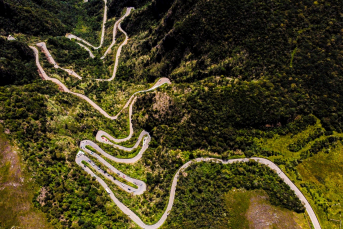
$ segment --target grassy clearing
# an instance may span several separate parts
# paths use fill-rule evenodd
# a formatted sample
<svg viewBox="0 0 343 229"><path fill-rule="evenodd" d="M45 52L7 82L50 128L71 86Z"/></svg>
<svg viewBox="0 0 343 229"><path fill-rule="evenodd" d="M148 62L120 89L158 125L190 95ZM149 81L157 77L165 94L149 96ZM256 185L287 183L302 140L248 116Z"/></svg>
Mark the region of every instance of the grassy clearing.
<svg viewBox="0 0 343 229"><path fill-rule="evenodd" d="M306 191L312 202L323 228L339 228L339 222L342 209L341 204L343 200L343 147L341 143L335 148L331 149L330 153L326 153L322 152L312 157L307 159L301 164L297 166L297 168L303 180L302 184L306 189Z"/></svg>
<svg viewBox="0 0 343 229"><path fill-rule="evenodd" d="M321 124L319 120L317 120L316 124L312 126L309 126L306 130L295 135L290 134L283 136L277 135L273 138L269 139L261 139L257 140L256 138L256 143L264 149L277 151L282 153L282 158L287 159L289 159L300 158L300 153L310 148L311 144L312 143L308 144L299 151L297 152L291 152L288 148L289 145L296 142L297 140L306 138L318 128L319 128L323 129ZM275 158L279 156L274 156L270 158ZM319 139L321 139L325 138L325 136L324 136Z"/></svg>

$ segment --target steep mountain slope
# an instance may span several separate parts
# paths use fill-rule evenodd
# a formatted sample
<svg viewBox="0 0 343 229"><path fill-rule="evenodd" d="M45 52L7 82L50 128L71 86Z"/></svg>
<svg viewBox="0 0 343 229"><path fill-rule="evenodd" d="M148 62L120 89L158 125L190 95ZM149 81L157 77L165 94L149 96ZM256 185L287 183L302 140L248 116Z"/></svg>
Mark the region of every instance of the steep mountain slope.
<svg viewBox="0 0 343 229"><path fill-rule="evenodd" d="M17 33L21 32L22 33L34 35L61 35L67 31L65 25L58 19L56 15L45 9L35 4L28 4L31 2L24 1L14 5L14 1L7 2L2 0L0 2L0 24L2 34L13 33L13 32Z"/></svg>
<svg viewBox="0 0 343 229"><path fill-rule="evenodd" d="M307 74L311 74L313 79L320 75L326 77L323 73L329 73L340 70L339 65L342 60L342 54L339 52L342 44L341 18L342 4L337 0L328 2L296 1L286 2L282 0L262 2L256 1L238 1L232 0L216 1L194 0L190 1L170 0L156 0L136 13L124 26L131 36L146 30L144 46L138 47L142 53L149 53L151 58L148 64L147 76L158 74L171 75L176 81L190 81L212 75L225 75L249 80L258 79L262 76L274 76L278 74L297 75L298 77ZM184 62L192 63L191 77L187 71L177 70ZM322 70L312 71L306 67L309 65L314 66L322 66ZM152 65L160 62L159 71L153 72ZM313 54L310 58L305 58L309 53Z"/></svg>
<svg viewBox="0 0 343 229"><path fill-rule="evenodd" d="M76 0L59 1L49 0L25 0L21 1L5 0L0 0L0 31L2 35L7 35L10 33L21 33L38 36L47 35L58 36L65 35L65 33L70 32L77 26L77 23L88 23L95 28L92 30L98 30L99 25L95 22L102 19L101 11L103 7L103 1L91 0L86 3Z"/></svg>
<svg viewBox="0 0 343 229"><path fill-rule="evenodd" d="M225 159L256 156L268 158L279 166L301 190L311 203L324 228L338 228L334 220L341 215L333 206L343 200L343 187L320 175L315 165L320 165L322 171L330 171L330 177L342 177L342 168L330 156L342 154L343 74L342 19L343 5L338 1L292 1L182 0L136 0L108 1L110 19L106 25L107 32L112 30L115 20L122 15L123 7L132 6L136 8L121 25L130 37L121 54L116 79L112 82L101 82L94 80L101 73L107 77L113 68L108 66L124 36L119 31L117 42L107 60L91 59L86 51L73 41L63 37L66 32L72 32L94 44L98 44L103 12L103 0L91 0L86 3L80 0L55 1L51 0L0 0L0 25L2 35L13 33L24 33L25 40L34 46L38 41L45 41L54 58L85 77L81 81L60 69L55 69L40 52L40 62L47 74L64 82L70 90L86 95L112 115L123 107L133 93L142 89L159 77L169 77L173 85L140 95L134 106L133 116L134 130L149 130L152 140L140 162L132 165L113 164L125 173L148 183L147 193L139 197L129 195L118 187L111 187L117 197L145 222L153 224L165 210L174 173L186 162L197 157L216 157ZM107 193L74 162L82 139L94 139L98 130L104 130L119 138L128 136L127 122L128 110L124 110L121 118L115 121L106 119L86 102L72 95L58 91L55 84L39 80L32 53L25 44L17 41L7 41L0 39L0 119L10 137L22 150L22 155L41 190L37 192L33 201L38 208L45 212L53 225L60 228L124 228L136 228L135 224L109 200ZM277 174L256 163L223 166L218 164L197 164L181 174L176 199L176 206L168 218L165 228L222 226L232 218L232 208L224 209L225 193L235 187L248 190L265 189L272 203L302 213L302 205ZM102 148L114 155L124 156L136 154L119 151L101 143ZM93 50L97 57L103 54L101 50ZM325 155L326 161L318 162ZM139 132L132 138L137 139Z"/></svg>
<svg viewBox="0 0 343 229"><path fill-rule="evenodd" d="M30 82L35 79L38 79L38 75L35 64L34 59L32 52L29 47L25 44L17 41L7 41L0 37L0 86L13 84L17 85L18 84L26 84Z"/></svg>
<svg viewBox="0 0 343 229"><path fill-rule="evenodd" d="M281 0L264 2L252 1L236 1L232 0L218 1L192 0L194 1L155 1L140 9L126 23L125 27L132 37L140 37L132 43L132 48L127 52L126 63L122 63L121 74L122 79L131 78L153 80L160 75L168 76L175 82L186 83L197 82L191 86L187 84L190 88L189 92L179 98L178 109L171 120L153 118L152 112L148 112L149 120L145 123L145 128L168 124L170 129L180 128L181 120L185 115L190 117L186 130L192 126L193 130L183 134L170 145L178 144L192 136L202 135L200 143L205 141L204 147L209 147L207 135L221 137L220 144L228 144L237 133L236 129L246 128L263 129L267 126L285 125L293 121L298 116L313 114L321 120L327 130L335 130L341 132L341 120L339 116L343 111L343 86L341 77L343 73L342 14L342 4L338 1L323 2L301 1L286 2ZM230 143L240 149L247 143ZM207 133L203 131L200 123L210 127ZM233 78L234 85L228 82ZM162 4L169 7L157 7ZM203 83L198 81L207 78ZM177 111L188 111L183 114ZM229 137L225 137L224 133L228 133Z"/></svg>

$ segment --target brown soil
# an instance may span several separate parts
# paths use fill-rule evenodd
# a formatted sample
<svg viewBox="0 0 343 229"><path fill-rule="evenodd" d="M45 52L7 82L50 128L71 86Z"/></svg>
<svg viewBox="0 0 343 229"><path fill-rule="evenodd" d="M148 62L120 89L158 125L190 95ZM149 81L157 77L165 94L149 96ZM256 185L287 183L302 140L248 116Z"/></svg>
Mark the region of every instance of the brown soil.
<svg viewBox="0 0 343 229"><path fill-rule="evenodd" d="M289 211L281 210L276 207L266 203L267 197L258 195L251 197L250 201L250 205L248 210L246 214L249 221L249 228L254 229L272 229L276 228L285 229L300 229L301 227L294 221L293 214Z"/></svg>
<svg viewBox="0 0 343 229"><path fill-rule="evenodd" d="M37 197L37 201L39 202L41 206L44 206L45 204L45 199L47 195L48 191L47 188L43 187L42 187L40 191L40 195Z"/></svg>
<svg viewBox="0 0 343 229"><path fill-rule="evenodd" d="M166 93L156 92L156 94L154 100L153 109L158 112L153 113L155 118L163 117L167 114L169 113L169 108L172 104L173 106L173 101Z"/></svg>

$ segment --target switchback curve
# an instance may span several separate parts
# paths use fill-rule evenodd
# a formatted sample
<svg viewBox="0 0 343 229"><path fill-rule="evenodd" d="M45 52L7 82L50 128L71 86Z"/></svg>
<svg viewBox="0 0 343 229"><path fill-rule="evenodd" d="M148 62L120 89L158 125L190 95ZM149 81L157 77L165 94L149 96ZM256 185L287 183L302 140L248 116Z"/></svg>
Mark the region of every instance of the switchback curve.
<svg viewBox="0 0 343 229"><path fill-rule="evenodd" d="M319 229L321 228L318 220L312 208L306 198L290 179L286 176L278 166L269 160L262 158L251 158L233 159L226 161L213 158L197 158L186 163L180 168L178 170L174 176L170 192L169 201L166 210L158 222L153 225L147 225L133 212L116 198L113 193L109 191L109 187L100 177L96 176L90 168L84 167L85 171L93 176L95 176L97 181L109 192L111 198L122 211L138 225L143 228L158 228L165 222L174 203L177 181L180 171L181 171L189 167L192 163L205 162L215 162L224 164L246 162L252 160L265 165L274 170L295 193L304 205L309 215L315 229ZM119 171L94 152L91 151L86 148L87 145L91 146L101 153L105 157L112 160L123 163L134 163L140 159L143 153L148 147L148 141L144 142L142 149L138 155L130 159L122 159L111 156L104 151L93 142L89 140L83 140L80 145L81 149L90 154L95 155L101 163L105 165L113 171L120 173ZM72 92L62 83L57 79L48 77L39 63L39 58L38 51L35 47L29 46L34 52L39 73L43 79L49 80L59 85L60 89L64 91L75 95L82 98L91 104L96 109L106 117L112 119L116 119L120 113L120 112L115 116L110 116L101 108L86 96ZM116 139L103 131L99 131L96 138L98 140L108 144L112 144L117 147L119 146L104 140L103 136L115 142L122 142L130 139L133 133L131 115L132 117L132 107L136 98L135 93L125 105L123 109L130 105L129 113L130 125L130 133L128 137L123 139ZM123 187L125 191L131 192L135 195L142 194L146 189L145 183L139 180L128 177L122 174L127 181L139 186L135 189L120 182L113 179L111 181L118 185ZM81 150L74 161L81 166L82 161L91 161ZM170 83L169 79L165 78L161 78L152 88L144 91L151 91L166 83ZM98 169L103 175L107 176L100 168L91 164L94 169ZM110 80L114 79L117 68L115 67L113 76ZM140 142L143 136L142 132L140 137L137 142ZM102 36L104 32L104 25L103 26ZM150 135L148 135L148 139L150 140ZM103 38L100 45L102 45ZM119 57L120 53L116 55Z"/></svg>
<svg viewBox="0 0 343 229"><path fill-rule="evenodd" d="M96 50L97 49L101 48L103 44L104 40L105 29L105 25L107 20L107 0L104 0L104 13L102 25L101 37L99 46L96 47L91 44L83 39L76 36L77 35L69 34L71 33L66 34L66 37L70 39L75 39L82 42L90 47L91 47Z"/></svg>
<svg viewBox="0 0 343 229"><path fill-rule="evenodd" d="M321 229L319 222L311 206L306 198L290 179L286 176L278 166L269 160L262 158L252 158L234 159L226 161L213 158L197 158L186 163L178 170L173 179L169 200L166 210L157 223L153 225L147 225L133 212L116 198L112 192L109 192L111 198L122 211L138 225L143 228L150 228L148 229L158 228L165 222L174 203L177 180L180 171L188 167L195 162L209 162L211 161L225 163L223 164L238 162L245 162L252 160L266 165L270 168L277 172L277 173L294 192L304 205L315 229ZM103 135L115 142L122 142L130 139L133 131L131 118L132 114L132 107L135 101L134 93L125 106L126 108L132 99L129 115L130 121L130 133L128 137L124 139L116 139L103 131L98 133L96 138L109 144L110 143L100 139ZM74 94L80 97L85 96L80 94L71 92L59 81L57 79L48 77L42 68L39 63L38 50L34 47L29 46L34 50L36 58L36 63L40 73L43 78L55 82L67 92ZM96 179L106 190L110 190L107 184L101 178L97 176L87 167L83 169L91 175L96 177ZM75 159L77 164L81 166L81 162L89 160L89 158L85 156L83 152L80 152ZM160 79L152 88L145 91L153 90L165 83L170 83L169 79L163 78L166 82L162 83ZM92 107L94 107L100 111L104 116L114 120L118 116L110 116L99 107L97 105ZM117 181L115 183L120 186L120 184L125 191L131 191L133 188ZM140 154L131 162L119 161L123 163L133 163L139 160L143 154ZM133 194L137 195L143 193L143 189L135 189ZM143 182L138 180L133 181L132 178L128 178L128 182ZM102 156L109 158L105 152ZM88 102L93 102L88 98L86 97ZM85 148L84 148L82 149L89 153ZM119 160L119 158L115 158L114 160ZM146 143L146 148L149 146ZM103 162L108 167L110 166ZM100 160L101 157L97 155Z"/></svg>

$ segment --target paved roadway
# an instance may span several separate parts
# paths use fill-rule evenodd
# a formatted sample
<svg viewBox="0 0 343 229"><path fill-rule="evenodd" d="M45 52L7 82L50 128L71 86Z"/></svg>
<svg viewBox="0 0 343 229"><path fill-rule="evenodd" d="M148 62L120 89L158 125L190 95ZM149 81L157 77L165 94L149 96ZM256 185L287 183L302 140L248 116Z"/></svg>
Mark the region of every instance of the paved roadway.
<svg viewBox="0 0 343 229"><path fill-rule="evenodd" d="M117 199L111 191L110 196L111 198L124 213L136 223L143 228L158 228L164 223L172 207L174 201L178 175L181 170L187 168L191 163L203 161L214 161L223 163L244 162L248 161L250 159L235 159L225 162L221 160L208 158L199 158L188 162L181 167L176 174L173 180L168 205L165 212L157 223L153 225L146 225L140 218ZM277 172L280 177L286 182L304 204L305 207L310 217L315 229L319 229L321 228L318 220L312 208L302 193L276 165L267 159L259 158L253 158L251 159L268 166ZM133 100L130 106L129 112L130 126L130 133L128 137L123 139L116 139L103 131L97 134L97 139L106 143L111 144L101 137L105 136L108 139L115 142L120 142L128 140L131 138L133 132L131 120L132 112L132 107L136 98L134 94L129 100L123 109L129 105L131 100ZM65 91L76 95L83 98L86 96L71 92L59 81L57 79L48 77L41 66L39 62L38 50L34 47L30 46L34 51L36 59L36 63L40 74L44 79L53 81L57 84ZM111 160L123 160L122 163L133 163L140 159L143 153L149 145L147 143L144 151L131 160L127 159L111 158ZM143 91L150 91L166 83L170 83L169 79L165 78L161 78L152 88ZM109 118L114 119L118 116L110 116L88 98L86 97L86 100L94 104L92 106ZM98 182L106 189L108 187L104 181L98 177L97 178ZM85 160L88 159L80 156L76 158L76 162L80 165L80 157ZM110 159L108 154L101 150L99 151L106 157ZM97 149L97 145L95 143L87 142L89 144ZM94 175L89 169L85 168L89 174ZM141 190L134 190L137 194L143 191ZM141 134L138 142L142 139L143 135ZM130 186L122 186L124 190ZM138 182L138 180L134 181L131 182ZM105 164L108 163L101 161Z"/></svg>
<svg viewBox="0 0 343 229"><path fill-rule="evenodd" d="M144 131L142 131L136 143L133 147L130 148L114 144L111 142L107 140L101 139L100 143L101 142L106 143L104 144L109 144L118 149L125 151L130 152L137 148L140 144L143 138L143 140L142 147L139 152L135 157L131 158L118 158L111 155L107 153L103 150L95 143L93 141L87 140L81 141L80 146L80 148L88 153L92 152L90 150L86 148L87 145L90 146L107 158L118 163L134 163L141 159L141 158L143 154L149 146L149 144L151 140L151 138L148 132ZM112 138L109 134L108 136Z"/></svg>
<svg viewBox="0 0 343 229"><path fill-rule="evenodd" d="M61 68L56 62L50 53L46 46L45 42L39 42L41 43L37 43L36 45L41 48L42 52L43 52L48 60L49 63L54 65L55 68L58 68L63 70L67 72L68 74L73 76L81 80L83 78L80 76L75 72L73 70Z"/></svg>
<svg viewBox="0 0 343 229"><path fill-rule="evenodd" d="M128 39L127 33L123 30L122 30L121 26L121 22L127 17L134 8L133 7L129 7L126 9L126 13L117 21L116 22L113 29L113 37L111 45L108 48L104 54L100 59L104 59L108 53L112 48L117 40L115 38L117 33L117 29L118 27L120 31L124 33L125 37L125 39L121 46L124 44L126 44ZM121 48L119 46L117 54L121 51Z"/></svg>
<svg viewBox="0 0 343 229"><path fill-rule="evenodd" d="M161 218L156 224L152 225L147 225L136 215L115 197L111 191L110 196L111 198L124 213L136 223L143 228L157 228L161 226L167 218L168 214L172 207L174 200L178 174L179 174L180 170L187 168L190 164L194 162L207 161L214 161L226 163L241 162L245 162L250 159L235 159L224 162L222 160L205 158L200 158L189 162L184 165L179 169L174 178L172 184L169 201L167 208L165 212ZM270 161L262 158L252 158L252 159L264 164L275 170L278 174L291 188L302 202L303 202L313 224L315 229L319 229L321 228L318 220L312 208L302 193L276 165ZM68 88L57 79L48 77L41 66L39 62L39 58L38 51L35 47L29 46L34 52L36 60L36 64L38 68L40 74L45 80L49 80L57 84L63 91L74 94L78 96L83 98L84 95L79 94L71 92ZM132 106L135 100L134 94L129 101L133 100L130 107L129 111L130 125L130 134L128 138L122 139L116 139L112 137L105 132L101 131L97 135L97 140L99 137L101 141L106 141L102 137L104 136L110 140L116 142L120 142L125 141L130 139L133 133L131 120L132 112ZM161 78L152 88L144 91L149 91L154 89L166 83L170 83L169 79L165 78ZM104 112L106 117L109 116L108 118L115 119L109 115L94 103L92 106L102 113ZM98 177L97 178L98 182L105 188L109 188L104 181ZM143 154L138 154L134 160L138 160ZM93 172L86 168L85 169L89 174L93 175ZM128 102L123 109L128 106L129 102ZM86 97L87 99L93 103L90 99ZM76 159L79 165L79 159ZM128 163L134 163L133 161ZM128 187L122 187L125 188L130 188ZM148 147L148 144L145 146ZM137 140L140 141L141 139ZM83 159L87 160L86 158Z"/></svg>
<svg viewBox="0 0 343 229"><path fill-rule="evenodd" d="M276 172L284 181L295 193L304 205L309 215L315 229L321 229L319 222L312 208L305 197L301 192L292 182L282 171L278 166L269 160L262 158L257 158L255 157L253 158L232 159L230 160L224 161L220 159L212 158L198 158L190 161L186 163L178 170L174 176L172 183L168 204L166 209L164 213L157 223L150 225L145 224L138 216L123 204L110 192L110 197L125 214L130 218L139 226L143 228L150 229L154 229L158 228L163 225L169 214L172 209L175 198L176 188L178 179L180 172L188 168L191 164L195 163L204 162L211 162L227 164L249 162L247 161L252 160L265 165ZM87 172L93 176L96 176L97 181L102 185L104 189L109 189L106 183L100 178L95 175L91 170L86 168L86 172ZM80 161L83 160L87 161L89 158L82 156L84 157L77 156L76 161L81 167ZM128 187L124 187L124 190L128 189ZM133 194L138 195L138 192ZM142 194L145 190L140 192ZM129 182L134 182L133 180Z"/></svg>
<svg viewBox="0 0 343 229"><path fill-rule="evenodd" d="M87 150L92 157L94 157L108 169L115 174L130 183L135 185L139 188L135 188L119 181L116 179L110 174L103 170L99 167L87 156L82 152L78 153L75 160L78 165L82 166L82 161L86 161L92 168L115 184L119 187L125 191L134 195L139 195L143 194L146 190L146 185L143 181L136 179L130 177L120 171L113 166L97 154L85 148L83 150ZM86 166L83 165L84 170Z"/></svg>
<svg viewBox="0 0 343 229"><path fill-rule="evenodd" d="M107 185L104 180L94 174L89 168L82 165L82 161L86 161L97 171L127 192L137 195L143 194L146 189L146 184L142 181L130 177L118 170L97 154L87 149L87 145L91 146L104 157L110 160L120 163L134 163L138 161L148 147L151 138L148 132L142 131L135 145L131 148L120 146L113 143L123 142L129 140L133 134L132 119L132 107L135 102L137 93L151 91L164 84L172 84L168 78L162 78L156 82L154 86L147 90L140 91L133 94L120 112L115 116L111 116L86 96L78 93L71 92L65 85L55 78L50 78L44 71L39 62L38 50L35 47L29 46L34 51L36 62L40 76L45 80L49 80L57 84L61 90L75 95L89 102L92 106L106 117L112 119L116 119L123 109L129 107L130 132L128 137L121 139L117 139L105 132L100 130L97 134L96 139L101 142L113 145L115 147L122 150L130 151L138 147L143 138L143 147L135 157L126 159L117 158L108 154L104 151L96 144L88 139L81 142L80 147L86 152L98 160L109 169L118 174L128 182L136 184L138 189L133 188L115 179L93 164L90 158L80 151L75 160L86 172L96 177L96 180L106 189L110 189ZM248 162L249 160L253 160L265 165L274 170L295 193L304 205L309 215L315 229L320 229L321 227L317 218L310 204L302 193L282 171L279 167L269 160L262 158L252 158L234 159L226 161L213 158L200 158L189 161L178 170L173 179L168 204L166 210L158 222L153 225L147 225L133 212L117 199L110 190L110 197L122 211L138 225L143 228L159 228L166 220L173 206L178 177L180 172L189 167L192 163L205 162L214 162L227 164L232 163ZM99 47L94 47L87 42L71 34L67 37L76 39L82 41L95 49L100 48L103 42L105 23L107 19L107 8L105 0L105 9L102 34L101 42ZM128 38L125 32L123 31L126 36L125 40L121 45L118 50L116 58L116 63L112 77L106 81L114 80L117 69L117 65L120 54L121 47L126 44ZM46 48L45 43L39 43L38 46L41 47L47 57L49 62L53 64L57 68L58 66ZM125 18L130 12L132 8L128 8L124 16ZM122 31L119 20L118 22L118 28Z"/></svg>
<svg viewBox="0 0 343 229"><path fill-rule="evenodd" d="M144 90L134 93L129 100L122 109L117 115L113 116L110 115L99 106L86 96L82 94L76 93L71 91L61 82L58 79L49 77L45 72L39 62L39 56L38 51L35 47L31 46L29 48L33 49L35 56L36 60L36 64L38 68L39 72L41 76L44 80L49 80L57 84L61 90L77 96L85 100L92 106L102 114L106 117L113 120L118 118L122 111L124 109L128 106L130 101L132 101L129 111L130 118L131 120L132 110L132 105L133 105L136 98L135 96L137 93L146 92L153 90L163 85L164 84L171 84L170 80L167 78L162 78L156 82L154 86L147 90ZM49 58L49 62L55 65L56 64L57 65L53 58L47 54ZM130 123L130 130L131 136L133 131L132 128L132 123ZM38 43L42 46L39 46L43 48L41 43ZM46 48L47 52L49 51Z"/></svg>
<svg viewBox="0 0 343 229"><path fill-rule="evenodd" d="M41 65L40 66L38 50L34 47L33 46L29 46L34 52L36 64L38 69L38 71L41 77L45 80L49 80L53 82L58 85L60 90L66 92L70 93L70 90L62 83L57 79L55 78L50 78L45 72Z"/></svg>
<svg viewBox="0 0 343 229"><path fill-rule="evenodd" d="M116 40L115 38L117 33L117 29L118 27L120 31L124 33L125 37L125 39L122 43L118 48L116 55L114 67L112 77L108 79L97 79L95 80L102 81L111 81L115 78L117 70L119 63L119 59L121 52L123 46L127 44L128 40L128 36L126 32L121 28L121 22L130 14L133 9L134 11L134 7L127 7L126 12L115 24L113 30L113 37L111 45L108 48L100 59L104 59L108 53L113 47L115 44ZM101 47L103 43L104 37L105 25L107 18L107 13L104 15L102 32L101 41L100 45L97 47L95 47L88 42L70 33L66 34L66 37L70 39L75 39L82 42L95 49L97 49ZM84 45L78 42L77 42L80 46L86 49L89 53L91 58L94 58L94 56L90 49L88 48ZM106 0L105 1L105 12L107 12Z"/></svg>
<svg viewBox="0 0 343 229"><path fill-rule="evenodd" d="M95 58L95 57L91 50L86 46L78 42L75 42L82 47L87 51L88 51L91 58Z"/></svg>
<svg viewBox="0 0 343 229"><path fill-rule="evenodd" d="M66 37L70 39L75 39L82 42L87 45L93 48L94 49L98 49L103 45L104 39L105 30L105 26L107 19L107 0L104 0L104 5L105 3L104 9L104 13L102 27L101 37L100 41L100 45L97 47L94 46L88 42L83 39L76 36L70 33L66 34Z"/></svg>

